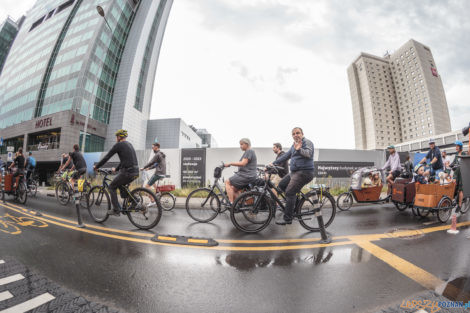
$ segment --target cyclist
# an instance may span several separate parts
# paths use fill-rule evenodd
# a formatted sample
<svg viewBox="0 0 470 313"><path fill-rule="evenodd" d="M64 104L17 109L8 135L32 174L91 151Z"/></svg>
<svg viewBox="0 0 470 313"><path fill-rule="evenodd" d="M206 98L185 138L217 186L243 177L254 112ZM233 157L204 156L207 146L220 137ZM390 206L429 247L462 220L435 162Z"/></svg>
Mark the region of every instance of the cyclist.
<svg viewBox="0 0 470 313"><path fill-rule="evenodd" d="M147 165L140 169L141 171L146 170L155 169L154 173L144 187L149 188L155 184L159 180L164 178L166 174L166 155L160 151L160 144L156 142L152 144L152 149L154 152L154 156ZM156 191L156 186L154 186L154 187Z"/></svg>
<svg viewBox="0 0 470 313"><path fill-rule="evenodd" d="M118 154L120 161L119 165L111 170L114 172L119 171L119 173L109 185L109 191L113 208L107 212L111 215L118 215L121 210L116 191L119 187L123 198L126 194L126 189L121 187L128 184L139 177L139 168L136 153L131 143L127 141L128 134L127 130L120 129L115 134L117 143L113 146L109 152L104 156L100 162L93 167L95 171L107 162L114 154Z"/></svg>
<svg viewBox="0 0 470 313"><path fill-rule="evenodd" d="M408 155L404 164L404 166L406 173L410 179L413 175L413 170L414 166L412 161L410 155Z"/></svg>
<svg viewBox="0 0 470 313"><path fill-rule="evenodd" d="M63 169L68 167L70 163L74 165L70 168L73 172L70 178L70 183L73 187L74 185L76 180L86 173L87 169L86 161L85 160L81 152L79 151L80 149L78 144L75 144L73 147L74 152L70 152L67 161L62 166L59 170L63 170Z"/></svg>
<svg viewBox="0 0 470 313"><path fill-rule="evenodd" d="M391 145L387 147L387 148L389 152L389 157L382 169L383 170L390 168L390 172L386 179L388 184L388 192L390 195L392 187L391 189L391 187L394 181L394 179L398 177L401 173L402 168L401 166L399 154L396 151L395 146Z"/></svg>
<svg viewBox="0 0 470 313"><path fill-rule="evenodd" d="M427 172L430 174L431 178L434 177L438 177L439 173L443 171L443 162L441 153L439 149L435 144L435 140L434 139L430 139L429 141L429 145L430 149L426 156L418 163L423 164L427 161L425 160L427 159L431 160L431 168Z"/></svg>
<svg viewBox="0 0 470 313"><path fill-rule="evenodd" d="M292 129L292 135L294 142L289 151L274 161L273 164L279 166L290 159L290 173L283 177L279 184L279 188L286 194L286 206L283 218L276 220L276 224L281 225L292 224L293 214L296 201L297 195L305 185L313 179L314 175L314 164L313 160L314 152L314 146L311 141L304 137L303 131L299 126Z"/></svg>
<svg viewBox="0 0 470 313"><path fill-rule="evenodd" d="M26 178L28 182L30 178L35 169L36 165L36 161L34 157L33 158L32 153L30 150L29 155L26 159L25 167L26 171Z"/></svg>
<svg viewBox="0 0 470 313"><path fill-rule="evenodd" d="M226 163L224 167L236 166L240 169L231 177L225 182L226 189L227 195L231 203L233 203L236 197L240 194L241 190L245 188L250 184L255 183L257 179L257 158L255 152L251 148L251 141L247 138L243 138L239 141L240 149L244 152L239 162Z"/></svg>
<svg viewBox="0 0 470 313"><path fill-rule="evenodd" d="M457 153L453 161L450 166L450 168L454 171L453 175L456 183L456 192L457 192L459 196L458 201L458 205L456 209L456 213L459 214L462 205L463 197L463 185L462 178L460 170L460 159L458 156L466 155L466 154L463 150L463 143L460 141L456 141L455 144Z"/></svg>
<svg viewBox="0 0 470 313"><path fill-rule="evenodd" d="M25 159L23 153L23 149L19 148L16 154L15 158L9 167L10 171L13 167L16 167L16 171L13 175L12 184L11 186L13 191L14 185L16 181L16 177L21 176L19 175L24 175Z"/></svg>
<svg viewBox="0 0 470 313"><path fill-rule="evenodd" d="M61 163L57 172L58 173L62 170L69 170L73 167L73 163L69 163L67 166L63 167L67 161L69 157L67 154L63 153L61 156Z"/></svg>

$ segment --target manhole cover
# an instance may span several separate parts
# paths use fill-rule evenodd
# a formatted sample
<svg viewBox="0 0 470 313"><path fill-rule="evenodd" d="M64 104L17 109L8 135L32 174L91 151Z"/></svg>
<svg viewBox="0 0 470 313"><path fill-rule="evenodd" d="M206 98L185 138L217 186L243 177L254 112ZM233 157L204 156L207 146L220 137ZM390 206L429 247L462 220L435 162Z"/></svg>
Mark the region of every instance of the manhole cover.
<svg viewBox="0 0 470 313"><path fill-rule="evenodd" d="M411 239L417 239L422 237L426 234L421 230L417 229L396 228L395 228L385 233L388 237L393 238L406 239L410 240Z"/></svg>

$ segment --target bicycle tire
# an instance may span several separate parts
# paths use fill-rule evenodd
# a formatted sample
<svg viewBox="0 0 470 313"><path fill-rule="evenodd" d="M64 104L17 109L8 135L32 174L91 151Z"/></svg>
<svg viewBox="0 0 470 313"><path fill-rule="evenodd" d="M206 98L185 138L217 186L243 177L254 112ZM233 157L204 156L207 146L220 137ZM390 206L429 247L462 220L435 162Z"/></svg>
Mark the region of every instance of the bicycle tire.
<svg viewBox="0 0 470 313"><path fill-rule="evenodd" d="M16 197L17 201L21 204L25 204L27 200L28 193L26 183L22 181L21 181L17 187L16 193Z"/></svg>
<svg viewBox="0 0 470 313"><path fill-rule="evenodd" d="M28 186L28 191L31 196L35 197L37 193L37 186L38 186L36 181L34 180L32 180Z"/></svg>
<svg viewBox="0 0 470 313"><path fill-rule="evenodd" d="M331 225L335 217L336 213L336 203L334 197L329 193L323 191L321 202L319 199L319 207L321 211L323 217L328 217L324 222L324 227L326 228ZM320 227L317 223L317 219L315 215L310 215L311 220L304 220L301 215L299 222L301 226L310 231L320 231ZM318 209L314 206L310 208L311 204L312 203L308 202L309 206L308 207L304 206L306 199L302 198L297 207L297 214L302 214L302 209L304 208L308 210ZM329 202L331 209L329 214L324 214L328 211L324 210L329 207L327 202ZM313 221L313 225L308 225L307 221ZM311 196L314 194L309 192L306 196Z"/></svg>
<svg viewBox="0 0 470 313"><path fill-rule="evenodd" d="M205 223L212 221L218 215L221 210L221 205L219 197L211 189L205 188L200 188L191 192L188 196L185 204L188 215L194 220L198 222Z"/></svg>
<svg viewBox="0 0 470 313"><path fill-rule="evenodd" d="M231 220L234 226L239 230L246 233L256 233L266 228L270 223L274 215L274 211L271 206L271 202L266 194L258 191L248 191L237 197L231 210L230 213ZM242 216L243 216L248 223L242 223L236 218ZM263 207L259 207L262 202ZM262 217L258 220L258 215ZM256 218L256 222L252 221Z"/></svg>
<svg viewBox="0 0 470 313"><path fill-rule="evenodd" d="M169 192L164 192L157 196L159 199L162 207L164 211L170 211L174 209L175 208L176 200L175 196Z"/></svg>
<svg viewBox="0 0 470 313"><path fill-rule="evenodd" d="M393 202L395 206L398 211L403 211L407 209L408 207L408 205L403 203L393 201Z"/></svg>
<svg viewBox="0 0 470 313"><path fill-rule="evenodd" d="M140 229L147 230L154 228L159 222L161 218L162 214L162 207L158 198L152 190L143 187L139 187L131 191L129 197L127 197L123 206L124 211L126 211L128 218L133 225ZM149 218L146 214L150 213L153 218ZM138 203L131 203L134 198ZM145 223L145 224L141 221L149 221Z"/></svg>
<svg viewBox="0 0 470 313"><path fill-rule="evenodd" d="M353 202L353 198L351 194L351 192L346 192L339 195L336 201L336 205L341 211L345 211L349 210L352 206Z"/></svg>
<svg viewBox="0 0 470 313"><path fill-rule="evenodd" d="M56 197L59 203L65 206L70 202L71 196L69 191L70 189L67 182L63 181L59 183L56 188Z"/></svg>
<svg viewBox="0 0 470 313"><path fill-rule="evenodd" d="M430 210L428 210L420 208L415 207L417 215L422 218L426 217L430 214Z"/></svg>
<svg viewBox="0 0 470 313"><path fill-rule="evenodd" d="M109 217L108 212L111 208L110 196L106 189L102 186L94 186L90 191L87 196L89 199L87 200L88 204L87 209L91 217L94 221L98 223L102 223L106 221ZM102 201L104 197L104 202Z"/></svg>
<svg viewBox="0 0 470 313"><path fill-rule="evenodd" d="M438 207L437 216L440 222L445 223L448 221L452 213L452 200L445 196L439 201Z"/></svg>
<svg viewBox="0 0 470 313"><path fill-rule="evenodd" d="M460 210L461 214L464 214L468 212L470 208L470 197L465 197L464 199L463 197L462 205Z"/></svg>

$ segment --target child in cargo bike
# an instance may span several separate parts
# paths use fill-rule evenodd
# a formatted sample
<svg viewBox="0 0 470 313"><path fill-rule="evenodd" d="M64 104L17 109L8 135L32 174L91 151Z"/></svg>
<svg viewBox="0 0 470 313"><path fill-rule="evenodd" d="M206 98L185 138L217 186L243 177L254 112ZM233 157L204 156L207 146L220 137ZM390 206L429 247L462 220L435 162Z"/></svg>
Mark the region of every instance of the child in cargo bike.
<svg viewBox="0 0 470 313"><path fill-rule="evenodd" d="M427 178L425 174L424 168L425 168L424 164L420 164L416 165L414 170L415 174L414 177L414 181L420 184L428 184L428 182Z"/></svg>

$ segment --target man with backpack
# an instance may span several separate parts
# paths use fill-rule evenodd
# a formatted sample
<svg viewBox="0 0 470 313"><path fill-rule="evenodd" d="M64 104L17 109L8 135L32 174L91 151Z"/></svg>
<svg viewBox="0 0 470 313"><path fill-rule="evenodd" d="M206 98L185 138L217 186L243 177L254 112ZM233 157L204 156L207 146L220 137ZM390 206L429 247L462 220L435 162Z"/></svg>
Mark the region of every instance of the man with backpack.
<svg viewBox="0 0 470 313"><path fill-rule="evenodd" d="M33 158L32 153L30 150L28 157L27 157L25 162L26 176L27 181L29 180L34 171L36 167L36 161L34 157Z"/></svg>

